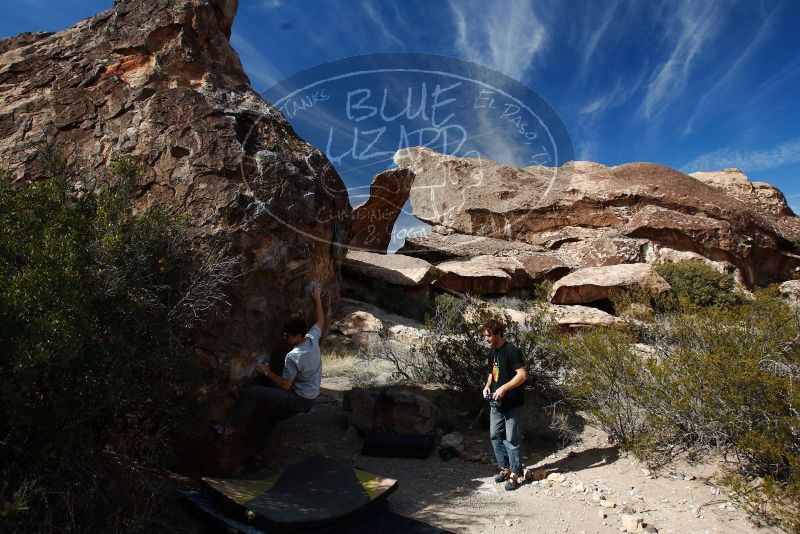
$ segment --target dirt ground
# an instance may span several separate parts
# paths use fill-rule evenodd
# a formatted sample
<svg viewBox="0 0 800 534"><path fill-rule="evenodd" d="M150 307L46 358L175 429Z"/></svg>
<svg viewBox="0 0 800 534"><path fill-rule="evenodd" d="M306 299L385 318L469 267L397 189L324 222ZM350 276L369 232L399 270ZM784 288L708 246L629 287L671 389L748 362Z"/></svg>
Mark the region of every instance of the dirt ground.
<svg viewBox="0 0 800 534"><path fill-rule="evenodd" d="M673 465L655 475L649 472L641 462L608 444L607 435L586 425L574 444L560 449L538 449L524 443L524 465L548 470L555 479L527 483L514 492L507 492L492 480L496 469L488 462L491 449L487 431L480 428L470 431L468 427L472 417L463 416L457 430L463 435L468 459L457 458L444 463L435 452L429 459L397 459L360 456L362 441L352 428L348 433L347 417L341 408L342 393L351 387L346 374L334 368L324 380L321 396L312 411L280 423L270 456L264 460L268 471L282 469L310 454L321 453L374 473L397 479L400 487L389 499L389 508L395 512L457 532L476 533L503 531L546 533L608 533L625 531L623 514L639 518L662 533L686 534L699 533L763 533L780 531L752 526L742 511L713 483L717 465ZM481 461L471 461L481 455Z"/></svg>

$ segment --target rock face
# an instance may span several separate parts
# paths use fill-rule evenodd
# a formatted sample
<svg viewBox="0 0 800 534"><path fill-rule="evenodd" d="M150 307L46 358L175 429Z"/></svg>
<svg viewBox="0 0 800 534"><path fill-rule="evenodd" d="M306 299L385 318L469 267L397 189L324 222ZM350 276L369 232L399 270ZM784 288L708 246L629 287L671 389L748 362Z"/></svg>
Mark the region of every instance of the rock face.
<svg viewBox="0 0 800 534"><path fill-rule="evenodd" d="M385 171L376 175L370 186L370 195L367 201L356 207L353 212L353 236L350 243L353 247L374 252L385 253L391 241L393 227L409 195L414 175L405 169Z"/></svg>
<svg viewBox="0 0 800 534"><path fill-rule="evenodd" d="M349 412L348 423L364 434L371 434L377 432L424 435L433 433L438 411L435 404L417 391L407 387L394 386L377 389L354 389L347 392L343 400L344 410Z"/></svg>
<svg viewBox="0 0 800 534"><path fill-rule="evenodd" d="M451 157L423 148L407 148L397 152L394 159L398 167L415 175L409 196L415 215L428 224L441 226L463 235L526 243L558 252L563 262L573 268L643 262L643 246L653 243L679 251L697 253L710 261L732 264L747 285L785 279L789 271L800 263L792 242L800 236L800 220L791 213L779 191L765 184L751 184L741 172L700 173L693 177L663 166L649 163L634 163L611 167L589 162L570 162L558 168L537 167L517 168L481 159ZM436 244L422 239L412 240L408 250L423 250L431 258L435 253ZM452 236L442 236L433 240L453 242Z"/></svg>
<svg viewBox="0 0 800 534"><path fill-rule="evenodd" d="M521 262L514 258L487 256L476 256L468 258L461 258L439 263L436 268L443 274L436 280L436 285L459 292L477 294L505 294L513 289L527 286L530 279Z"/></svg>
<svg viewBox="0 0 800 534"><path fill-rule="evenodd" d="M355 350L377 346L380 343L397 343L403 346L409 346L418 343L425 334L423 327L420 323L408 318L389 313L371 304L347 298L341 298L330 327L330 334L326 339L326 343L347 350Z"/></svg>
<svg viewBox="0 0 800 534"><path fill-rule="evenodd" d="M189 214L197 252L202 255L212 241L232 255L241 255L241 279L229 291L230 313L214 318L196 336L197 352L203 363L225 377L252 361L255 353L271 348L268 341L278 338L283 321L296 309L313 313L303 289L311 279L323 283L329 302L338 296L340 245L348 240L351 210L342 182L323 154L298 138L285 118L253 90L229 41L237 0L116 0L114 7L65 31L53 34L27 34L0 41L0 153L19 184L43 176L36 157L37 144L55 141L66 159L95 176L116 155L126 155L141 162L145 169L139 194L140 206L163 203L176 214Z"/></svg>
<svg viewBox="0 0 800 534"><path fill-rule="evenodd" d="M548 309L553 315L556 321L560 327L569 329L579 327L609 326L623 322L622 320L604 311L592 307L580 305L551 305Z"/></svg>
<svg viewBox="0 0 800 534"><path fill-rule="evenodd" d="M407 237L404 245L398 252L410 256L421 258L434 263L460 257L468 257L477 255L514 256L534 254L544 251L544 247L532 245L521 242L498 239L482 236L475 236L455 233L451 229L449 233L440 226L435 228L423 237Z"/></svg>
<svg viewBox="0 0 800 534"><path fill-rule="evenodd" d="M779 286L779 290L782 295L788 299L794 301L800 300L800 280L790 280L783 283Z"/></svg>
<svg viewBox="0 0 800 534"><path fill-rule="evenodd" d="M439 274L438 270L426 261L420 259L398 254L389 255L353 250L348 250L346 255L345 270L356 275L361 275L399 286L425 286L434 281Z"/></svg>
<svg viewBox="0 0 800 534"><path fill-rule="evenodd" d="M655 270L650 264L625 264L603 267L591 267L576 271L558 280L553 286L550 301L555 304L584 304L607 299L612 296L613 291L621 289L641 288L656 292L668 291L671 287Z"/></svg>
<svg viewBox="0 0 800 534"><path fill-rule="evenodd" d="M757 209L764 209L774 214L792 216L793 212L789 207L784 195L776 188L770 184L762 182L751 182L740 169L730 168L722 171L708 172L696 172L689 175L714 187L721 189L741 201L752 205Z"/></svg>

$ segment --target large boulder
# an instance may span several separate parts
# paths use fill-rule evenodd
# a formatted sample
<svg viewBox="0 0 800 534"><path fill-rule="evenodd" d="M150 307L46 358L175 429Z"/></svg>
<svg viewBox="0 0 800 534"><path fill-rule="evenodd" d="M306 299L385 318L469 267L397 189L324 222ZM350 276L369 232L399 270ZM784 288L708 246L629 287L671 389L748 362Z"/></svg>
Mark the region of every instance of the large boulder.
<svg viewBox="0 0 800 534"><path fill-rule="evenodd" d="M789 280L779 285L779 292L786 298L792 301L800 301L800 280Z"/></svg>
<svg viewBox="0 0 800 534"><path fill-rule="evenodd" d="M776 188L770 184L762 182L752 182L740 169L730 168L720 171L698 171L689 175L709 185L721 189L741 201L752 205L757 209L764 209L777 215L793 215L784 195Z"/></svg>
<svg viewBox="0 0 800 534"><path fill-rule="evenodd" d="M340 315L333 320L330 327L331 335L328 339L334 347L338 345L346 349L367 349L380 343L384 329L384 325L379 319L369 312L360 310L354 310ZM339 333L340 337L335 334Z"/></svg>
<svg viewBox="0 0 800 534"><path fill-rule="evenodd" d="M390 313L372 304L348 298L341 298L334 314L330 329L331 333L326 339L328 343L346 351L378 347L382 343L396 343L405 347L416 344L424 337L425 333L421 324L415 320Z"/></svg>
<svg viewBox="0 0 800 534"><path fill-rule="evenodd" d="M444 230L444 226L439 226L422 236L407 237L403 246L398 252L406 255L420 258L430 262L436 263L456 258L461 258L479 255L504 256L521 256L541 253L545 248L523 242L493 238L484 236L467 235Z"/></svg>
<svg viewBox="0 0 800 534"><path fill-rule="evenodd" d="M391 284L401 286L426 286L435 280L440 273L434 266L423 260L399 254L381 254L356 250L348 250L346 256L345 271L353 275L361 276L382 281Z"/></svg>
<svg viewBox="0 0 800 534"><path fill-rule="evenodd" d="M643 249L648 240L640 239L633 239L622 237L598 237L575 241L566 241L557 249L558 255L564 263L570 266L574 269L614 265L625 263L638 263L644 261Z"/></svg>
<svg viewBox="0 0 800 534"><path fill-rule="evenodd" d="M642 263L638 264L625 264L602 267L591 267L578 270L560 279L553 285L550 297L550 301L554 304L584 304L608 299L620 290L639 288L655 292L662 292L670 289L669 285L655 270L650 264Z"/></svg>
<svg viewBox="0 0 800 534"><path fill-rule="evenodd" d="M361 434L383 433L417 434L424 435L434 433L438 409L434 403L418 391L407 387L391 386L382 388L356 388L345 393L343 401L344 410L348 412L348 423L356 428Z"/></svg>
<svg viewBox="0 0 800 534"><path fill-rule="evenodd" d="M549 312L552 313L555 320L560 327L569 329L585 327L612 326L623 322L623 320L604 311L593 307L580 305L561 305L551 304L548 308Z"/></svg>
<svg viewBox="0 0 800 534"><path fill-rule="evenodd" d="M627 237L635 240L589 244L608 259L595 264L642 260L634 244L649 241L675 249L698 253L711 260L731 263L739 271L741 279L748 285L784 279L800 261L792 242L800 236L800 220L777 203L775 209L764 209L765 198L777 198L777 190L752 185L750 196L734 188L721 186L704 176L696 178L661 165L646 163L634 163L611 167L589 162L570 162L557 168L535 166L518 168L478 158L460 158L440 154L426 148L405 148L395 154L396 165L413 173L414 178L409 197L415 215L428 224L445 226L460 234L519 241L555 249L566 243L590 239ZM575 234L564 239L557 236L568 228Z"/></svg>
<svg viewBox="0 0 800 534"><path fill-rule="evenodd" d="M452 290L464 293L481 294L504 294L515 288L521 288L529 285L530 279L521 262L512 257L476 256L469 258L461 258L439 263L436 268L442 273L436 280L436 285Z"/></svg>
<svg viewBox="0 0 800 534"><path fill-rule="evenodd" d="M358 249L381 253L385 253L391 241L394 224L401 212L404 205L408 198L414 175L405 169L396 169L382 172L375 176L370 186L370 194L368 199L353 210L353 233L350 244Z"/></svg>
<svg viewBox="0 0 800 534"><path fill-rule="evenodd" d="M225 297L231 307L214 317L194 336L197 353L203 363L219 375L237 378L256 353L271 348L268 340L278 339L283 321L296 310L314 316L304 288L311 279L321 282L326 289L327 308L339 293L339 261L348 237L351 209L343 183L324 155L298 137L284 117L253 90L229 41L237 0L194 0L168 1L117 0L111 9L55 34L28 34L0 41L0 155L20 186L45 174L36 156L39 145L55 142L66 161L82 168L85 176L102 178L102 169L117 155L126 155L140 162L145 170L138 190L139 207L160 203L177 216L188 215L196 252L200 258L213 244L232 257L240 257L241 276Z"/></svg>

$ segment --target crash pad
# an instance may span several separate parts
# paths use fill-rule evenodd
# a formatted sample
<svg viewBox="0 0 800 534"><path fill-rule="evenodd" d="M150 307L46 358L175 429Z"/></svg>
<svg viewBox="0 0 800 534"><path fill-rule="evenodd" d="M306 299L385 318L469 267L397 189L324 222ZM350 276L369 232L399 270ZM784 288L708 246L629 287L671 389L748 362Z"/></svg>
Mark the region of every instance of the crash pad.
<svg viewBox="0 0 800 534"><path fill-rule="evenodd" d="M207 490L227 513L249 524L275 531L293 531L310 529L332 524L376 504L397 489L397 481L369 473L321 455L314 455L274 476L257 480L227 479L204 477L203 481Z"/></svg>

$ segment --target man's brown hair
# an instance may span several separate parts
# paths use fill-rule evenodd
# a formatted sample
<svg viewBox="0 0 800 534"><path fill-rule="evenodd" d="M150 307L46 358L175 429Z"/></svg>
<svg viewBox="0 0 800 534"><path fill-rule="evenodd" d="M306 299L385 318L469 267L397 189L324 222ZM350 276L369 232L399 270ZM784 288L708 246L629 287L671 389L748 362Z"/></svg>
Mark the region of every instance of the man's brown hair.
<svg viewBox="0 0 800 534"><path fill-rule="evenodd" d="M505 331L505 325L497 320L493 319L486 322L483 327L484 331L488 331L493 335L499 335L504 337Z"/></svg>

